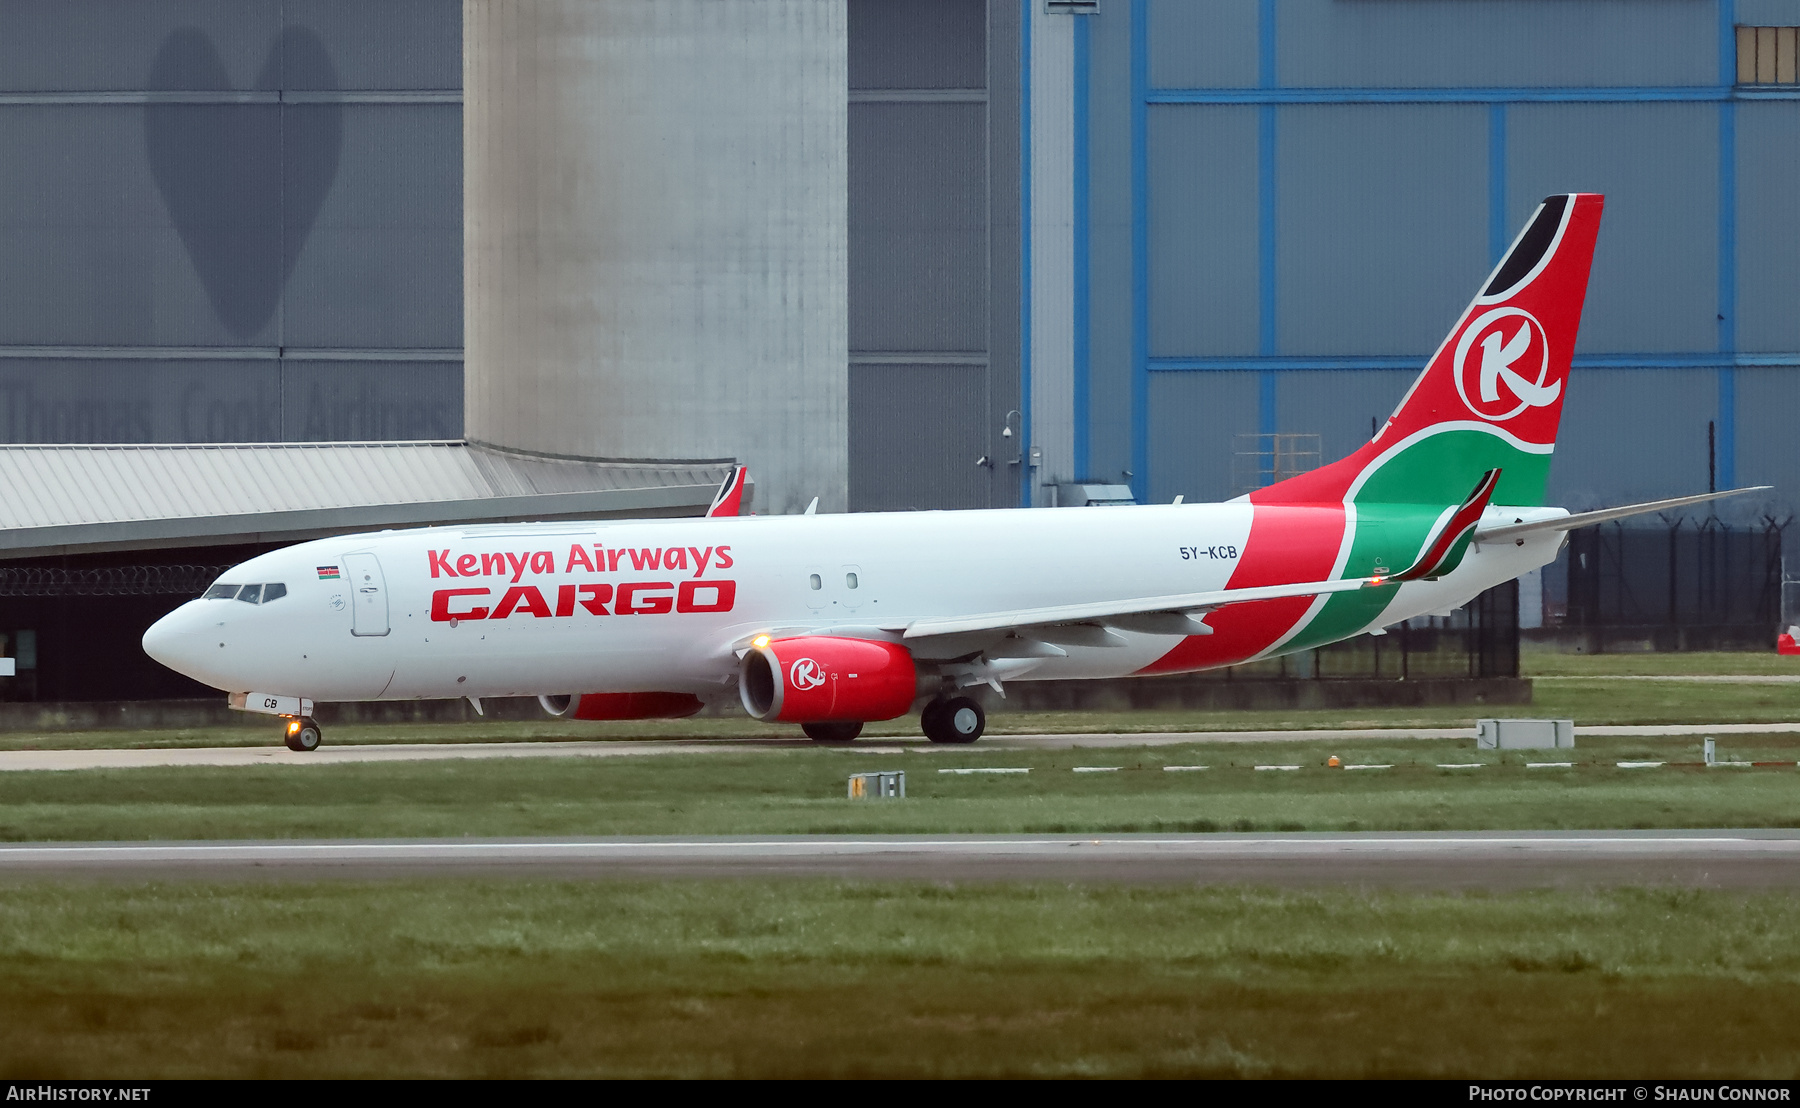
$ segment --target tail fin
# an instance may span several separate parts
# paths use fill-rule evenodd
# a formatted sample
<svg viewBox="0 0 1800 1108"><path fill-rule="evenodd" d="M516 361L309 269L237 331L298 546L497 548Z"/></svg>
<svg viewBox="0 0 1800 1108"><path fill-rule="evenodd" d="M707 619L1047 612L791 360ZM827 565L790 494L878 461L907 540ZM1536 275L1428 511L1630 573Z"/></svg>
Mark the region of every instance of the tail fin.
<svg viewBox="0 0 1800 1108"><path fill-rule="evenodd" d="M1521 507L1542 504L1604 200L1599 194L1564 194L1546 198L1384 426L1370 442L1345 459L1251 493L1252 503L1325 503L1359 501L1455 504L1488 469L1503 471L1492 501Z"/></svg>
<svg viewBox="0 0 1800 1108"><path fill-rule="evenodd" d="M748 471L746 466L736 465L722 483L711 505L705 514L708 517L737 516L741 512Z"/></svg>

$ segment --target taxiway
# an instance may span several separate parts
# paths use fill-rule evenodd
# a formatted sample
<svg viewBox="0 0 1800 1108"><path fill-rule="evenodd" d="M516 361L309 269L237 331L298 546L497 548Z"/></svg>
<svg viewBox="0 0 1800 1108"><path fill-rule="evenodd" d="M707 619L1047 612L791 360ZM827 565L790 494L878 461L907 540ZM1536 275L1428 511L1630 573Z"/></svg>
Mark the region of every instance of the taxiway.
<svg viewBox="0 0 1800 1108"><path fill-rule="evenodd" d="M325 745L310 753L293 752L273 742L266 746L101 748L0 751L0 771L79 770L193 766L328 766L356 763L510 758L602 757L749 752L804 748L819 749L819 745L798 736L773 734L767 739L714 739L535 741L447 743L377 743ZM997 750L1100 749L1196 744L1325 742L1473 739L1472 729L1459 727L1064 734L994 734L971 746L933 744L919 737L865 739L833 749L862 754L910 752L966 754ZM1576 726L1576 737L1660 737L1800 734L1800 722L1793 723Z"/></svg>
<svg viewBox="0 0 1800 1108"><path fill-rule="evenodd" d="M221 879L387 879L399 877L675 878L813 877L867 880L1016 880L1343 885L1459 889L1661 884L1734 888L1800 888L1800 830L1707 831L1210 834L1194 835L611 837L607 838L16 844L0 847L0 878Z"/></svg>

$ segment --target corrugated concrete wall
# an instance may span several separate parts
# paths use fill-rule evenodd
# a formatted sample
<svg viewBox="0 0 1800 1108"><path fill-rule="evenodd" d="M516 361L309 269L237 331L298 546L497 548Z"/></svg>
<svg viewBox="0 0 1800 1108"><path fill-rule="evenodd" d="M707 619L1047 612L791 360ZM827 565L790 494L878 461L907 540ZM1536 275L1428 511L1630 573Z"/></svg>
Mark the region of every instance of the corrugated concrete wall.
<svg viewBox="0 0 1800 1108"><path fill-rule="evenodd" d="M406 0L377 4L297 0L251 0L230 4L0 0L0 442L214 441L456 437L461 432L460 37L457 0Z"/></svg>
<svg viewBox="0 0 1800 1108"><path fill-rule="evenodd" d="M846 176L846 19L843 0L778 0L731 5L699 0L467 0L464 20L467 307L466 429L470 439L520 450L606 458L738 458L753 467L760 512L798 512L816 495L824 511L844 510L847 501Z"/></svg>

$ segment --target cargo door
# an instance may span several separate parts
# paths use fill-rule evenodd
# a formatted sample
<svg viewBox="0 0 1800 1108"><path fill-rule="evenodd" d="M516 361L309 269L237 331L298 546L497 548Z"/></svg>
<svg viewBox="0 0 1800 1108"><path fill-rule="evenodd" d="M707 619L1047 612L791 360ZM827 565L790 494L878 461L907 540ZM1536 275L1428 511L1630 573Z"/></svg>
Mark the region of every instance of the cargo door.
<svg viewBox="0 0 1800 1108"><path fill-rule="evenodd" d="M388 604L382 570L375 555L368 553L344 555L344 565L352 593L353 603L353 635L360 637L378 637L387 635L390 630Z"/></svg>

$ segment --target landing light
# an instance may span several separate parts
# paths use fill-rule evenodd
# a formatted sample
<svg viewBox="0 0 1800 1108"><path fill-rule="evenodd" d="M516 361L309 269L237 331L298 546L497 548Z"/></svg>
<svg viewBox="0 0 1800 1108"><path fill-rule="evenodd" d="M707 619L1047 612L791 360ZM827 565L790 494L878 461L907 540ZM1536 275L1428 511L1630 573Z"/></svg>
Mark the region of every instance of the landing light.
<svg viewBox="0 0 1800 1108"><path fill-rule="evenodd" d="M761 634L752 639L751 646L757 649L762 649L767 647L771 640L769 635L765 634Z"/></svg>

